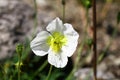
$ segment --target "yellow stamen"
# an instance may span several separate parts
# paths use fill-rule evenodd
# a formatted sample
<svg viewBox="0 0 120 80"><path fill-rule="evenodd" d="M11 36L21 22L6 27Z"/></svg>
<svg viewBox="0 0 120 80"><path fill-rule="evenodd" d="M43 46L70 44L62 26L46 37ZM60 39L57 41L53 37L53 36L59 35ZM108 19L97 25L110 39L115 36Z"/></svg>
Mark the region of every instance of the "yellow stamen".
<svg viewBox="0 0 120 80"><path fill-rule="evenodd" d="M47 40L47 44L51 47L54 52L57 53L61 50L62 46L66 44L67 40L67 38L59 32L55 32L51 34L53 36L49 36Z"/></svg>

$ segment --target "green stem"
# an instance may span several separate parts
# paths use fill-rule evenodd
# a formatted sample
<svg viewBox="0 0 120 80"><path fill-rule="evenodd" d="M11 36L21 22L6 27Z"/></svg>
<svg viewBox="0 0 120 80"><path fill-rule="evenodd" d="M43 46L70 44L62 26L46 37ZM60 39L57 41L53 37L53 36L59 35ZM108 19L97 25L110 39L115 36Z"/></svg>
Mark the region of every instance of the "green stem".
<svg viewBox="0 0 120 80"><path fill-rule="evenodd" d="M36 0L34 0L34 6L35 10L34 23L34 29L32 37L33 35L32 39L34 37L35 31L38 24L37 19L37 5Z"/></svg>
<svg viewBox="0 0 120 80"><path fill-rule="evenodd" d="M18 59L18 80L20 80L20 68L21 58L19 54Z"/></svg>
<svg viewBox="0 0 120 80"><path fill-rule="evenodd" d="M36 0L34 0L34 3L35 13L34 24L35 22L34 27L36 28L38 23L37 22L37 5Z"/></svg>
<svg viewBox="0 0 120 80"><path fill-rule="evenodd" d="M51 64L48 75L46 79L47 80L49 80L50 75L52 70L52 66Z"/></svg>

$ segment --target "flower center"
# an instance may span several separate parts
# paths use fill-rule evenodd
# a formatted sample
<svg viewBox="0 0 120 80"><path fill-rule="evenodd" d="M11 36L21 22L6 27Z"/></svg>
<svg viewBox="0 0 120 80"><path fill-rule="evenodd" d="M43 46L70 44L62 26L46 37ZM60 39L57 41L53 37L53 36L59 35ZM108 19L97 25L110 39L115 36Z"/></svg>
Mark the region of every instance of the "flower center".
<svg viewBox="0 0 120 80"><path fill-rule="evenodd" d="M47 44L51 47L54 52L57 53L61 50L62 46L66 44L67 40L67 38L59 32L55 32L51 34L53 36L49 36L47 40Z"/></svg>

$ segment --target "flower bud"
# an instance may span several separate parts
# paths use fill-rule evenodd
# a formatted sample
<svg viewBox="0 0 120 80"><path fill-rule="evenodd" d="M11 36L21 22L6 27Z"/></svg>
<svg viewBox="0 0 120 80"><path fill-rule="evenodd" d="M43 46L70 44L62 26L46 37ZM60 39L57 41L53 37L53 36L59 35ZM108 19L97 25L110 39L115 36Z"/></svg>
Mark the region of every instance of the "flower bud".
<svg viewBox="0 0 120 80"><path fill-rule="evenodd" d="M16 45L16 51L17 53L21 58L22 54L24 47L23 45L19 43L19 44Z"/></svg>

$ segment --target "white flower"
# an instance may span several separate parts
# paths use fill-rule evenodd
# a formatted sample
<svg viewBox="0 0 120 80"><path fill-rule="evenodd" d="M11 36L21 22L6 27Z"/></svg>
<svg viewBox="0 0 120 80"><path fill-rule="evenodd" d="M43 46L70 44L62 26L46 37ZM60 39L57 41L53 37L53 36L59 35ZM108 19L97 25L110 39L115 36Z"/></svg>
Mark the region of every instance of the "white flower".
<svg viewBox="0 0 120 80"><path fill-rule="evenodd" d="M30 45L31 48L34 53L39 56L43 56L47 54L48 54L48 62L52 65L53 65L58 68L62 68L65 67L68 61L68 57L72 56L72 55L76 49L78 42L78 38L79 36L77 32L73 29L72 25L67 23L63 24L61 20L58 18L57 18L50 23L49 24L46 28L47 31L42 31L39 33L37 35L33 40Z"/></svg>

